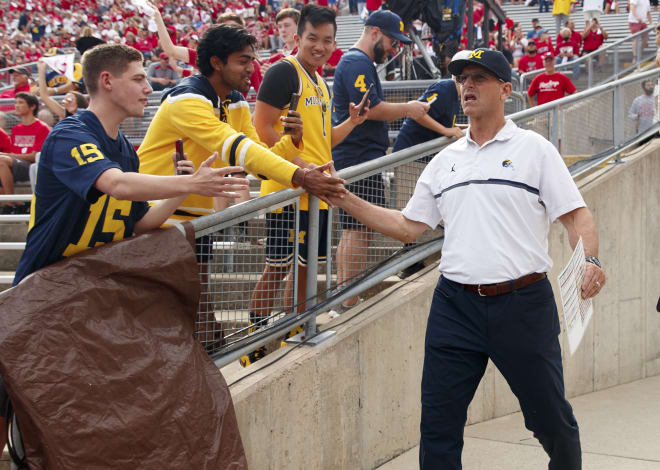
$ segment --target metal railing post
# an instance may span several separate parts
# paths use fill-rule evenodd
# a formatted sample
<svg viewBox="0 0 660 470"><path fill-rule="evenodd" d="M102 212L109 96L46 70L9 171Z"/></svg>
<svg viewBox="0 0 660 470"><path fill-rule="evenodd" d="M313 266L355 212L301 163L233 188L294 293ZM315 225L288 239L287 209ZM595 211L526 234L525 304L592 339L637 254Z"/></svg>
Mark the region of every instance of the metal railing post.
<svg viewBox="0 0 660 470"><path fill-rule="evenodd" d="M619 48L618 46L614 48L614 75L615 79L618 78L619 70Z"/></svg>
<svg viewBox="0 0 660 470"><path fill-rule="evenodd" d="M333 256L332 255L332 229L333 225L334 209L329 206L328 211L327 235L326 233L327 245L326 263L325 276L325 287L326 295L329 295L330 289L331 289L332 273Z"/></svg>
<svg viewBox="0 0 660 470"><path fill-rule="evenodd" d="M308 226L308 231L306 239L307 251L307 270L305 310L309 310L316 304L318 270L318 253L319 231L319 215L320 201L317 197L310 194L309 198L308 215L309 219ZM305 338L310 338L316 335L317 332L316 319L313 315L305 325Z"/></svg>
<svg viewBox="0 0 660 470"><path fill-rule="evenodd" d="M632 65L636 68L638 71L642 62L642 45L643 41L642 36L638 35L636 43L637 54L636 55L637 63Z"/></svg>
<svg viewBox="0 0 660 470"><path fill-rule="evenodd" d="M550 130L549 135L551 143L555 146L555 148L559 149L559 108L555 106L552 110L552 115L550 121Z"/></svg>
<svg viewBox="0 0 660 470"><path fill-rule="evenodd" d="M587 59L587 88L591 88L593 86L594 82L594 65L591 56Z"/></svg>
<svg viewBox="0 0 660 470"><path fill-rule="evenodd" d="M624 110L624 105L622 87L619 85L614 88L613 93L613 143L615 147L623 143L625 137L624 132L624 123L626 118Z"/></svg>

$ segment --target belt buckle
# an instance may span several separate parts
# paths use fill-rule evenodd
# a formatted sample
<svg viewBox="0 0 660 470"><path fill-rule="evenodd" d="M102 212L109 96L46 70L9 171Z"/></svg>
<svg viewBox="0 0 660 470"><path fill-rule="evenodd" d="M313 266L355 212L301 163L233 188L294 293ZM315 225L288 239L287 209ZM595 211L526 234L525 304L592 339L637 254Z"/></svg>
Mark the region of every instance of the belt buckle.
<svg viewBox="0 0 660 470"><path fill-rule="evenodd" d="M481 286L483 285L480 284L478 285L477 286L477 292L479 296L485 297L486 295L487 294L482 294L481 290Z"/></svg>

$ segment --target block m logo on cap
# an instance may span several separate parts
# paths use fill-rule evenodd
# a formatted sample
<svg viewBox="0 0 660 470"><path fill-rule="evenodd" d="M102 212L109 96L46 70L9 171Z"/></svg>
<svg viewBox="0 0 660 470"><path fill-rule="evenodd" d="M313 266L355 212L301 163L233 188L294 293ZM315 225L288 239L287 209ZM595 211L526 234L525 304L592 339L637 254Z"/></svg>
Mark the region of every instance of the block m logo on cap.
<svg viewBox="0 0 660 470"><path fill-rule="evenodd" d="M476 50L472 52L471 52L467 59L473 59L473 58L477 59L481 59L484 52L484 50Z"/></svg>
<svg viewBox="0 0 660 470"><path fill-rule="evenodd" d="M401 20L400 22L400 30L403 34L404 30L404 24Z"/></svg>

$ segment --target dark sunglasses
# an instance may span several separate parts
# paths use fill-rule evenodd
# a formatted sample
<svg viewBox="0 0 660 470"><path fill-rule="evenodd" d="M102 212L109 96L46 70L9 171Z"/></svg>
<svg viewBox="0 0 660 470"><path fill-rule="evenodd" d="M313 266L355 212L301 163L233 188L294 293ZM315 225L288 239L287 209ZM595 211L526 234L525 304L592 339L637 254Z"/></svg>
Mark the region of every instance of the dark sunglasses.
<svg viewBox="0 0 660 470"><path fill-rule="evenodd" d="M397 49L401 46L400 41L389 36L387 36L390 40L391 44L391 48L393 48Z"/></svg>
<svg viewBox="0 0 660 470"><path fill-rule="evenodd" d="M490 74L481 72L475 72L468 74L463 74L456 76L456 82L460 85L464 85L468 78L471 79L474 84L479 85L485 83L491 79L491 78L495 78L503 83L504 81Z"/></svg>

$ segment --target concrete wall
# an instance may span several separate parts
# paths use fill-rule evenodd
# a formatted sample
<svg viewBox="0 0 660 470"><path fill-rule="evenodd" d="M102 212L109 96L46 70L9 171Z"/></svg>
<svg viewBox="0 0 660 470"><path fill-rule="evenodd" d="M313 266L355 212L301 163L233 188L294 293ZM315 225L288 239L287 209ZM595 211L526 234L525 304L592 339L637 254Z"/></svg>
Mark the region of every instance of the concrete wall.
<svg viewBox="0 0 660 470"><path fill-rule="evenodd" d="M419 400L425 326L432 293L438 274L432 270L416 281L399 283L370 300L365 311L343 325L336 326L337 335L319 346L298 348L276 363L247 377L231 388L251 470L372 469L418 443ZM581 346L574 356L565 358L565 376L568 395L572 397L660 373L660 314L655 312L660 285L660 144L655 142L648 151L613 169L599 171L584 180L581 187L585 199L595 215L600 235L600 257L608 276L607 286L595 301L595 314ZM518 405L503 378L490 364L469 411L470 424L517 411ZM550 251L555 263L551 278L556 280L560 267L566 263L571 252L565 232L559 224L553 224L550 240ZM273 361L282 353L276 352L248 370L225 369L228 383ZM562 332L562 347L567 352L566 339ZM348 313L334 321L346 321Z"/></svg>

